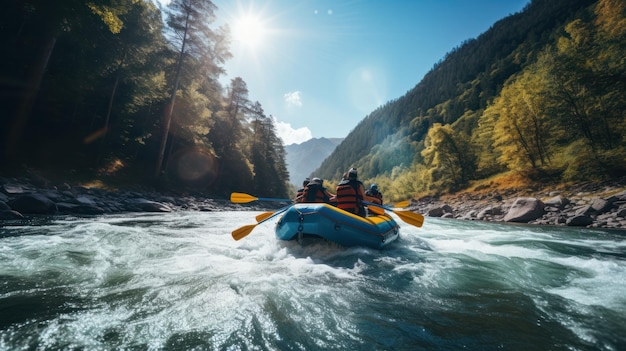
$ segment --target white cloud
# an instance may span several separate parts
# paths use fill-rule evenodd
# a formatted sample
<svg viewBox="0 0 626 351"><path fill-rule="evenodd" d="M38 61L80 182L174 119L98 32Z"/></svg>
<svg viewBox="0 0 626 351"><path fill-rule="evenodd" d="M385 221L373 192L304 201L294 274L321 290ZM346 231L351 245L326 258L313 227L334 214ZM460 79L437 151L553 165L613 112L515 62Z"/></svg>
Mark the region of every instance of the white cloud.
<svg viewBox="0 0 626 351"><path fill-rule="evenodd" d="M312 138L312 134L310 130L306 127L294 129L290 123L282 122L278 121L275 117L273 117L277 133L283 142L284 145L289 145L294 143L299 144L308 140Z"/></svg>
<svg viewBox="0 0 626 351"><path fill-rule="evenodd" d="M293 91L295 92L291 92L284 94L284 99L288 107L300 107L302 106L302 102L301 98L300 93L299 91Z"/></svg>

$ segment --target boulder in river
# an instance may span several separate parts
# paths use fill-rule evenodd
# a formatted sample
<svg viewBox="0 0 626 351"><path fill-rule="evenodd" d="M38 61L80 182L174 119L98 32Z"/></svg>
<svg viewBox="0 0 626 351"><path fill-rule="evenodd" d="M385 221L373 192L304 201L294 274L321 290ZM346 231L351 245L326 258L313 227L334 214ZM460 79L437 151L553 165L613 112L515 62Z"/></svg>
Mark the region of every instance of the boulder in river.
<svg viewBox="0 0 626 351"><path fill-rule="evenodd" d="M21 213L38 214L51 214L57 212L57 207L55 203L47 197L43 195L35 193L36 194L29 194L20 196L15 199L10 201L8 204L12 209L17 211Z"/></svg>
<svg viewBox="0 0 626 351"><path fill-rule="evenodd" d="M526 223L533 220L540 218L544 213L544 205L542 201L536 198L525 197L521 197L516 199L507 213L504 218L504 221L509 222L513 222Z"/></svg>
<svg viewBox="0 0 626 351"><path fill-rule="evenodd" d="M166 204L141 198L130 201L128 205L129 209L137 211L154 212L172 212L172 208Z"/></svg>

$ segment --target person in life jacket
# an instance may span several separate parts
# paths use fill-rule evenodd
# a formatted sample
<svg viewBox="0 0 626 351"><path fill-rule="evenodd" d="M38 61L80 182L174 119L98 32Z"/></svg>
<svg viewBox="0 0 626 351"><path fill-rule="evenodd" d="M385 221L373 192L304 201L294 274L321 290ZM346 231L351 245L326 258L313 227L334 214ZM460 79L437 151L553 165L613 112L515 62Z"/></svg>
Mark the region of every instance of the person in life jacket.
<svg viewBox="0 0 626 351"><path fill-rule="evenodd" d="M306 187L310 182L310 178L306 177L308 178L305 178L302 184L302 188L298 189L296 195L295 202L302 202L303 194L304 196L304 191Z"/></svg>
<svg viewBox="0 0 626 351"><path fill-rule="evenodd" d="M365 193L365 198L367 201L381 205L383 205L383 196L381 192L379 191L378 186L376 183L372 183L370 187Z"/></svg>
<svg viewBox="0 0 626 351"><path fill-rule="evenodd" d="M361 216L366 218L366 213L363 202L365 196L363 184L357 180L357 172L356 168L351 168L344 176L342 181L337 185L336 192L337 207L344 210Z"/></svg>
<svg viewBox="0 0 626 351"><path fill-rule="evenodd" d="M310 203L329 203L334 196L333 194L329 193L325 187L323 187L323 182L320 178L314 177L309 183L304 189L304 190L301 202Z"/></svg>

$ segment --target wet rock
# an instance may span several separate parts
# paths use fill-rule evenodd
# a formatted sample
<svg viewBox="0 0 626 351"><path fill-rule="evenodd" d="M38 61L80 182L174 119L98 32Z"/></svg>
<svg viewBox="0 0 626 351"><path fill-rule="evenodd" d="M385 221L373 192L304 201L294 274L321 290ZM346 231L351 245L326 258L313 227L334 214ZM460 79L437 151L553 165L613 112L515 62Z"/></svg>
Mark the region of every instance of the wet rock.
<svg viewBox="0 0 626 351"><path fill-rule="evenodd" d="M568 218L565 224L568 226L587 226L592 224L593 222L593 217L592 219L589 215L583 214L579 214L581 215L575 215L574 217Z"/></svg>
<svg viewBox="0 0 626 351"><path fill-rule="evenodd" d="M145 199L135 199L129 202L129 209L134 209L135 211L156 212L172 212L172 208L165 204L158 202Z"/></svg>
<svg viewBox="0 0 626 351"><path fill-rule="evenodd" d="M0 188L1 191L6 194L9 195L25 194L25 193L29 192L25 187L19 184L15 184L7 183L8 184L3 184Z"/></svg>
<svg viewBox="0 0 626 351"><path fill-rule="evenodd" d="M430 217L440 217L445 213L442 207L437 207L428 211L427 214Z"/></svg>
<svg viewBox="0 0 626 351"><path fill-rule="evenodd" d="M77 204L71 203L61 202L56 204L59 212L63 213L74 214L79 214L96 215L105 213L104 209L94 204Z"/></svg>
<svg viewBox="0 0 626 351"><path fill-rule="evenodd" d="M30 194L26 195L23 195L9 202L8 204L12 209L17 211L23 214L51 214L57 212L57 207L55 203L51 200L45 196L41 194Z"/></svg>
<svg viewBox="0 0 626 351"><path fill-rule="evenodd" d="M22 219L25 217L20 213L16 211L12 210L0 210L0 220L5 220Z"/></svg>
<svg viewBox="0 0 626 351"><path fill-rule="evenodd" d="M544 213L544 204L540 200L536 198L531 198L526 197L522 198L517 198L505 216L503 221L509 222L513 222L526 223L533 220L540 218Z"/></svg>
<svg viewBox="0 0 626 351"><path fill-rule="evenodd" d="M75 200L78 204L89 205L94 205L96 204L95 197L93 196L84 195L80 195L76 197Z"/></svg>

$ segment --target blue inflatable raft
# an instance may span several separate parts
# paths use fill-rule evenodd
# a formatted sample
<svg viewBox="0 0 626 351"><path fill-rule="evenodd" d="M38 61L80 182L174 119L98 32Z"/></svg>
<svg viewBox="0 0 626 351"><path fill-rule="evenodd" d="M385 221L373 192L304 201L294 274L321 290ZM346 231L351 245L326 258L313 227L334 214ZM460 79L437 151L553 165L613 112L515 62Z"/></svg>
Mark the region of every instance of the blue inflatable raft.
<svg viewBox="0 0 626 351"><path fill-rule="evenodd" d="M399 226L392 217L387 214L369 216L365 218L349 213L331 205L320 203L302 203L294 205L287 209L277 223L275 229L277 238L281 240L294 240L310 236L316 236L346 246L364 246L377 249L383 248L398 238L399 234Z"/></svg>

